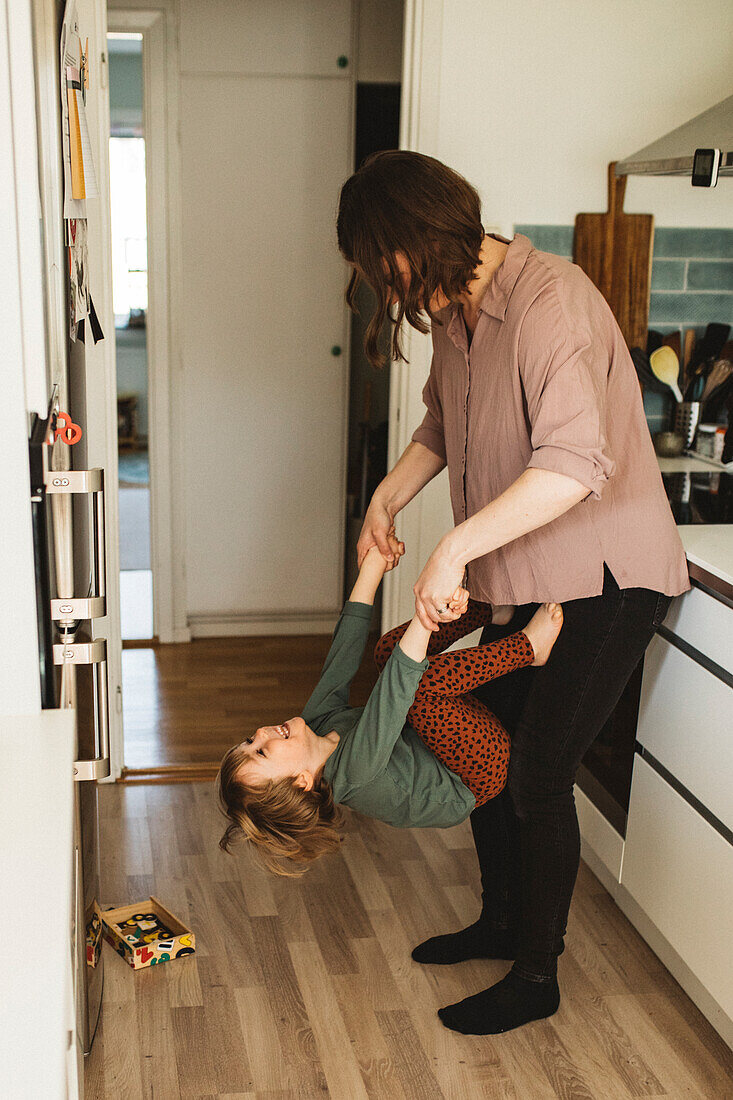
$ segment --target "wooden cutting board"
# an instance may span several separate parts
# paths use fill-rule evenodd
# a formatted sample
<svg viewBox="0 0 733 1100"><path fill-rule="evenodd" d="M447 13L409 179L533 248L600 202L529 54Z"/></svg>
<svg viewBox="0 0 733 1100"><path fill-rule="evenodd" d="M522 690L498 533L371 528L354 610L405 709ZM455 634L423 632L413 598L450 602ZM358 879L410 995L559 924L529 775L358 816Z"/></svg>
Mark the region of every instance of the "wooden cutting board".
<svg viewBox="0 0 733 1100"><path fill-rule="evenodd" d="M602 214L581 213L576 216L573 259L586 273L608 301L629 347L646 347L650 296L653 237L653 214L627 214L623 211L626 177L615 177L615 161L608 165L608 211Z"/></svg>

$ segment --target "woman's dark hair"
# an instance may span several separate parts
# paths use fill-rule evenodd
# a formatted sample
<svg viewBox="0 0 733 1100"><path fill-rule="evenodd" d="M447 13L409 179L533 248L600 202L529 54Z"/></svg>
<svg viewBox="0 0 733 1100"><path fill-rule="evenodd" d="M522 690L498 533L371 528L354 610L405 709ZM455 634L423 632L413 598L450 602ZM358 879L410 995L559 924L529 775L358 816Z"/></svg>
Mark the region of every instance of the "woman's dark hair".
<svg viewBox="0 0 733 1100"><path fill-rule="evenodd" d="M356 292L363 277L375 293L377 306L366 328L364 344L367 357L374 367L382 367L387 360L378 348L378 338L387 316L392 323L392 358L407 361L398 339L403 318L418 331L426 334L430 327L419 314L426 311L432 323L440 324L428 305L434 293L440 288L450 301L455 301L468 285L478 264L483 235L480 198L476 190L459 174L434 158L410 151L391 150L372 153L342 187L337 218L337 235L340 252L354 268L345 298L354 313ZM399 251L405 255L410 267L410 283L406 290L402 285L394 256ZM390 314L388 302L395 287L401 295L396 317Z"/></svg>

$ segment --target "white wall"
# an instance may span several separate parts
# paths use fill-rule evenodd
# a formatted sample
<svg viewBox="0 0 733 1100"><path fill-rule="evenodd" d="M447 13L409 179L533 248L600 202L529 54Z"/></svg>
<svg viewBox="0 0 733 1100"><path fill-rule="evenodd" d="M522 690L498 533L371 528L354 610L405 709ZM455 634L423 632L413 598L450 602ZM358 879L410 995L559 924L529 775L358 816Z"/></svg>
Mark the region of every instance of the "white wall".
<svg viewBox="0 0 733 1100"><path fill-rule="evenodd" d="M572 224L577 212L606 209L606 165L637 150L730 94L730 75L733 70L733 6L729 0L698 0L688 5L672 5L666 0L617 0L613 3L589 3L585 0L558 0L551 4L530 0L500 3L477 0L446 0L442 7L442 44L440 69L432 75L441 88L435 155L463 173L481 191L486 221L510 230L514 223ZM628 212L653 212L657 225L733 226L733 189L726 180L714 191L701 193L679 179L629 178L625 205Z"/></svg>
<svg viewBox="0 0 733 1100"><path fill-rule="evenodd" d="M407 4L406 59L414 58L403 79L403 145L437 157L462 173L481 193L484 225L511 236L514 224L573 224L576 213L606 210L607 163L627 156L729 95L733 56L733 6L729 0L697 0L690 6L671 5L665 0L618 0L610 4L580 0L515 0L511 3L482 0L412 0ZM733 181L723 179L715 190L699 192L683 179L628 178L625 211L654 213L657 226L733 226ZM383 628L408 616L413 603L411 588L436 541L452 523L446 477L444 473L402 513L402 536L410 539L401 568L388 576ZM410 367L392 367L393 419L391 461L395 461L424 413L420 394L429 366L428 338L414 334Z"/></svg>

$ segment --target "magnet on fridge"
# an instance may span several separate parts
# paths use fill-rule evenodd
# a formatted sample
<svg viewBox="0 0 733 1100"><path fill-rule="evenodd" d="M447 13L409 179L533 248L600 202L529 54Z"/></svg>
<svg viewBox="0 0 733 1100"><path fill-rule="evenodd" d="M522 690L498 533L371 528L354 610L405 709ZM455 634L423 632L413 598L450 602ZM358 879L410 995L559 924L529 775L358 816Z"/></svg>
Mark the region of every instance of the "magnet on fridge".
<svg viewBox="0 0 733 1100"><path fill-rule="evenodd" d="M56 423L54 431L54 440L61 438L63 442L70 446L78 442L82 436L82 430L80 426L72 421L71 416L67 413L59 411L56 417Z"/></svg>

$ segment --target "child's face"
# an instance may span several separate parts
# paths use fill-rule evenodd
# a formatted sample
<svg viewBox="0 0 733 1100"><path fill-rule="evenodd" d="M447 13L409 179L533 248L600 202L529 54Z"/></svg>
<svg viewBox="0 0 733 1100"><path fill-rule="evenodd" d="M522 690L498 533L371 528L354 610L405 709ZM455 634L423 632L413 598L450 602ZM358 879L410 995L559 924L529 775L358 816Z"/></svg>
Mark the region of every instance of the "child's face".
<svg viewBox="0 0 733 1100"><path fill-rule="evenodd" d="M241 747L248 750L247 757L238 770L237 774L257 783L299 775L303 770L308 768L310 760L308 750L310 738L315 736L301 717L293 717L281 726L265 726L258 728L254 734L241 743Z"/></svg>

